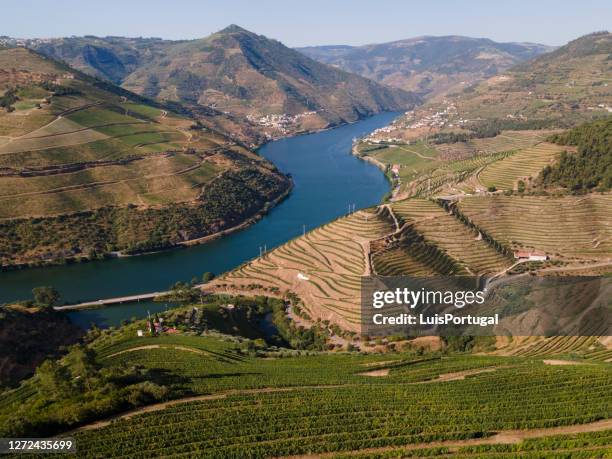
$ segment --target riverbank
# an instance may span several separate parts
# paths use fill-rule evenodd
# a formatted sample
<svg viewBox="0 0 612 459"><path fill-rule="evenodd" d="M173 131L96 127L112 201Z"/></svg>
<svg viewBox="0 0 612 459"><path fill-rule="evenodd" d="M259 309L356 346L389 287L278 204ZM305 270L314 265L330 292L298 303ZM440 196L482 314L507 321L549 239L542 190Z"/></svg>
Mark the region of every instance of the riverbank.
<svg viewBox="0 0 612 459"><path fill-rule="evenodd" d="M389 175L389 166L368 155L362 155L358 150L359 141L353 143L351 150L351 154L363 161L371 163L377 167L382 170L392 187L390 194L389 200L392 201L397 199L400 192L401 186L401 182L399 177L393 178Z"/></svg>
<svg viewBox="0 0 612 459"><path fill-rule="evenodd" d="M289 187L273 200L267 203L253 215L235 225L201 237L154 247L153 249L138 249L128 252L124 250L102 251L89 251L69 249L63 249L56 253L49 251L46 258L14 263L14 262L0 264L0 272L5 272L70 265L88 263L95 261L104 261L116 258L128 258L156 254L176 249L198 245L213 241L249 227L261 219L275 206L287 198L294 186L293 182L289 176ZM292 132L287 135L273 138L259 144L254 145L253 149L257 151L264 147L271 142L326 132L345 126L353 125L369 118L358 117L355 121L348 121L335 124L330 124L324 128Z"/></svg>
<svg viewBox="0 0 612 459"><path fill-rule="evenodd" d="M44 260L31 261L20 263L14 263L4 264L0 266L0 272L5 272L30 269L69 265L74 264L89 263L94 261L107 260L115 258L125 258L149 255L208 242L248 227L262 218L275 206L282 201L287 198L294 186L291 177L285 175L284 179L288 184L282 192L271 201L265 202L263 206L253 215L249 216L238 224L215 232L202 237L155 247L155 250L139 250L128 253L121 251L98 252L94 254L79 252L70 255L66 253Z"/></svg>
<svg viewBox="0 0 612 459"><path fill-rule="evenodd" d="M398 114L386 113L351 124L313 134L306 134L267 143L257 153L277 166L281 172L292 176L293 188L255 221L220 237L208 239L205 243L182 246L185 250L167 250L144 256L131 256L100 261L12 271L0 274L0 302L10 302L31 297L31 288L42 285L51 285L61 293L63 302L74 304L89 302L104 298L117 298L164 290L179 280L188 282L208 271L218 274L234 269L259 254L259 247L271 249L319 226L346 214L348 204L355 205L356 210L377 205L389 190L389 183L380 170L350 154L353 138L362 136L391 122ZM87 314L86 322L112 324L153 310L157 305L144 306L133 303L86 311L71 312L75 317Z"/></svg>

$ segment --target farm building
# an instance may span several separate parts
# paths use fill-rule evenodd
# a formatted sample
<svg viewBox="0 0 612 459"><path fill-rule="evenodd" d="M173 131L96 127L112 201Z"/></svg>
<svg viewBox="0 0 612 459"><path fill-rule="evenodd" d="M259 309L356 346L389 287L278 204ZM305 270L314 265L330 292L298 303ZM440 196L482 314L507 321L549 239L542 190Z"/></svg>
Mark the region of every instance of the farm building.
<svg viewBox="0 0 612 459"><path fill-rule="evenodd" d="M394 175L398 176L401 168L401 165L397 164L393 164L391 171Z"/></svg>
<svg viewBox="0 0 612 459"><path fill-rule="evenodd" d="M518 250L514 252L514 258L519 260L540 261L546 261L549 257L543 252L535 250L531 251L525 250Z"/></svg>

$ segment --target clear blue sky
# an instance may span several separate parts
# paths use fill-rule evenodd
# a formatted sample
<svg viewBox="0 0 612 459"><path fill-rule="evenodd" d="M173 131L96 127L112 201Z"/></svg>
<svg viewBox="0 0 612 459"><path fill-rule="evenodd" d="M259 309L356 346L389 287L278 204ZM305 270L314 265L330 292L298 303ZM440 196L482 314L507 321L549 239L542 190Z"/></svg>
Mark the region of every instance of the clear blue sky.
<svg viewBox="0 0 612 459"><path fill-rule="evenodd" d="M281 41L289 46L332 44L362 44L383 42L423 35L446 35L453 34L489 38L499 41L528 41L559 45L586 33L612 28L612 0L487 0L368 0L216 0L98 0L2 0L0 7L3 19L0 34L23 38L80 35L154 36L171 39L197 38L206 36L233 23L253 31Z"/></svg>

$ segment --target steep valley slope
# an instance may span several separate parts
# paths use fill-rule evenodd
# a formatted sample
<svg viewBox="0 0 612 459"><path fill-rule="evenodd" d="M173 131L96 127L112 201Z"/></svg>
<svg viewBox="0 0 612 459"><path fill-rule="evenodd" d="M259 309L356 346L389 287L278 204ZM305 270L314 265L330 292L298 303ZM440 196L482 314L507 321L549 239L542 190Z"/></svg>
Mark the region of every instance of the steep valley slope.
<svg viewBox="0 0 612 459"><path fill-rule="evenodd" d="M195 119L175 105L166 106L80 72L25 48L0 48L0 207L0 258L3 267L49 263L108 256L113 252L135 253L175 246L189 240L201 238L237 225L255 217L288 192L291 181L263 158L206 124L207 117Z"/></svg>
<svg viewBox="0 0 612 459"><path fill-rule="evenodd" d="M63 61L85 72L111 81L137 93L160 100L178 102L196 110L214 110L231 117L247 118L250 126L255 126L273 136L323 128L355 120L378 112L403 110L419 102L419 97L400 89L388 87L367 79L315 61L275 40L250 32L235 25L226 28L203 39L180 41L115 37L74 37L46 40L27 40L26 45L44 54Z"/></svg>

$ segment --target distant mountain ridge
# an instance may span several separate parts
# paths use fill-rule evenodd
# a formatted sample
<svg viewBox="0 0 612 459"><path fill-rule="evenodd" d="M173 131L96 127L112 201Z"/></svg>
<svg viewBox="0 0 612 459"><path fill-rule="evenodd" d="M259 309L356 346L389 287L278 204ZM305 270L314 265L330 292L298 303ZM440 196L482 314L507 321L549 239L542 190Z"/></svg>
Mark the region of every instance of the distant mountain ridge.
<svg viewBox="0 0 612 459"><path fill-rule="evenodd" d="M65 62L82 71L111 81L137 93L160 99L212 108L234 115L249 116L256 120L269 115L309 116L289 120L297 130L315 129L350 121L382 111L401 110L409 108L420 101L415 95L400 89L388 87L367 79L321 63L285 46L280 42L248 31L236 25L232 25L203 39L182 41L171 41L154 38L94 37L74 37L43 40L25 40L24 45L46 55Z"/></svg>
<svg viewBox="0 0 612 459"><path fill-rule="evenodd" d="M466 117L478 117L487 119L502 118L527 121L541 120L556 123L556 127L566 127L573 126L590 119L612 114L612 93L609 88L612 76L612 33L604 31L582 36L553 51L515 66L500 74L465 89L451 98L457 105L458 110Z"/></svg>
<svg viewBox="0 0 612 459"><path fill-rule="evenodd" d="M373 44L353 47L344 45L295 48L309 57L380 82L424 95L435 95L446 92L462 83L467 84L492 76L519 63L555 49L545 45L530 43L499 43L489 39L458 36L423 36L414 38L379 44Z"/></svg>
<svg viewBox="0 0 612 459"><path fill-rule="evenodd" d="M399 118L379 137L400 139L410 141L427 136L436 136L439 143L451 142L461 144L470 139L492 137L505 130L565 129L590 121L609 117L612 113L612 33L604 31L589 34L575 39L552 52L536 57L489 78L449 93L442 98L432 100Z"/></svg>

